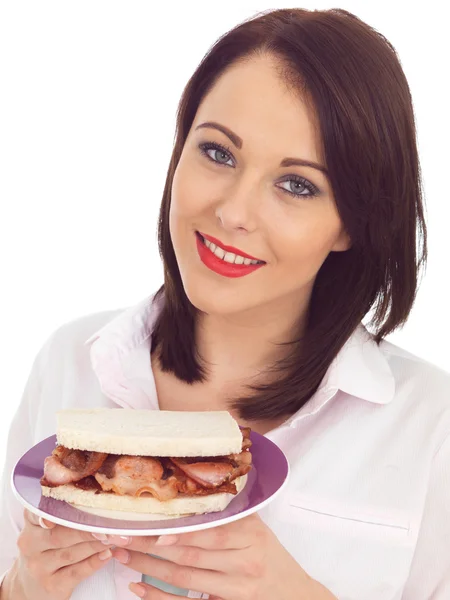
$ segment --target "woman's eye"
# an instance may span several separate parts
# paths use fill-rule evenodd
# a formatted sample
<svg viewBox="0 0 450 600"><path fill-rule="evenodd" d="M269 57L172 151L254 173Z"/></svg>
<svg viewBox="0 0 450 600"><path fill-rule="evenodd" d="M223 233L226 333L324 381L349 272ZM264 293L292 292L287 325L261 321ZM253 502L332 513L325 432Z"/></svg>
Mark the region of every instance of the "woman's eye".
<svg viewBox="0 0 450 600"><path fill-rule="evenodd" d="M209 143L200 145L200 149L202 153L210 160L218 164L227 166L228 162L231 160L231 156L229 152L224 148L216 144Z"/></svg>
<svg viewBox="0 0 450 600"><path fill-rule="evenodd" d="M289 179L281 183L288 184L288 188L281 188L284 190L292 194L305 196L306 195L312 195L310 190L303 182L297 181L293 179Z"/></svg>
<svg viewBox="0 0 450 600"><path fill-rule="evenodd" d="M213 155L212 157L215 162L218 162L222 164L226 164L230 159L227 153L221 150L212 149L209 151L211 151Z"/></svg>
<svg viewBox="0 0 450 600"><path fill-rule="evenodd" d="M199 146L201 153L205 155L211 161L220 165L228 166L227 162L231 160L231 156L229 152L224 148L218 144L208 143L210 144L202 144Z"/></svg>

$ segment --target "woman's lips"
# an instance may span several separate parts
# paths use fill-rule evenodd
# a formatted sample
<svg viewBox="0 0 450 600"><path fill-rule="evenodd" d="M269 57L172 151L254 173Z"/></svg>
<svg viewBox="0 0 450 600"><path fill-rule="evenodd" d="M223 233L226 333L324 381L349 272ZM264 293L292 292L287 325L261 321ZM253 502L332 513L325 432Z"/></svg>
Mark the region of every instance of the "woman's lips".
<svg viewBox="0 0 450 600"><path fill-rule="evenodd" d="M258 260L238 251L229 249L232 247L222 246L219 242L217 245L210 236L204 236L196 231L196 238L197 248L201 261L211 270L220 275L232 278L244 276L251 273L265 265L266 263L262 262L247 265L243 264L230 263L216 256L205 244L204 239L210 241L224 250L251 260Z"/></svg>
<svg viewBox="0 0 450 600"><path fill-rule="evenodd" d="M207 235L201 232L197 232L205 239L219 247L223 249L224 251L233 253L240 256L253 260L257 260L261 262L265 262L238 249L232 246L228 246L224 244L219 240L213 237L214 236Z"/></svg>

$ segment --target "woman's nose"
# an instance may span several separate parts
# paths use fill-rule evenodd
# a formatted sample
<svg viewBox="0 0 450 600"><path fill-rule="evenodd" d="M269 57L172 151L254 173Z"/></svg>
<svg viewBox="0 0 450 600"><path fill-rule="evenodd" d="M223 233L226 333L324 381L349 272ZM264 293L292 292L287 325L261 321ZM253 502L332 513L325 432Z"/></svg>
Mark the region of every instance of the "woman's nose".
<svg viewBox="0 0 450 600"><path fill-rule="evenodd" d="M226 191L226 197L221 199L217 204L215 211L216 216L225 230L234 231L238 230L250 232L256 229L260 212L260 203L258 196L261 192L257 190L255 184L251 190L249 185L241 187Z"/></svg>

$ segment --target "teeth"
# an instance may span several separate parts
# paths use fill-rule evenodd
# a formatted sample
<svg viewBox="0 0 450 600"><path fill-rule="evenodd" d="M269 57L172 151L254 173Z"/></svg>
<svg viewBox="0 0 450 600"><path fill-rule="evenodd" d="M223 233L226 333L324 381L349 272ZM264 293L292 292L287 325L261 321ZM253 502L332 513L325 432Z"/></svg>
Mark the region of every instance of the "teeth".
<svg viewBox="0 0 450 600"><path fill-rule="evenodd" d="M226 262L234 264L232 263L234 263L237 256L236 254L230 252L226 252L223 259Z"/></svg>
<svg viewBox="0 0 450 600"><path fill-rule="evenodd" d="M255 264L259 264L260 261L247 258L240 256L230 252L226 252L221 248L203 237L203 241L207 248L208 248L219 258L223 260L228 263L241 265L242 264L246 265Z"/></svg>
<svg viewBox="0 0 450 600"><path fill-rule="evenodd" d="M214 253L218 258L223 259L224 259L225 253L225 251L219 247L216 247L214 251Z"/></svg>

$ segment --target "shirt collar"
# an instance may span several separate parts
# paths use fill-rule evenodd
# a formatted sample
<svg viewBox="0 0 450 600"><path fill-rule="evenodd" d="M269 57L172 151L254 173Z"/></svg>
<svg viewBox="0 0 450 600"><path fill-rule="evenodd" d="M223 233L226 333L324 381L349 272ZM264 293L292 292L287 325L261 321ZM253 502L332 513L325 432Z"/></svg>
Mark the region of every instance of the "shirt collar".
<svg viewBox="0 0 450 600"><path fill-rule="evenodd" d="M388 362L380 346L374 341L372 336L361 323L344 345L331 365L326 375L324 383L326 387L336 388L350 395L378 404L387 404L393 399L395 391L395 380Z"/></svg>
<svg viewBox="0 0 450 600"><path fill-rule="evenodd" d="M131 350L142 342L151 335L152 329L158 313L158 304L153 302L154 295L147 297L136 305L122 311L115 317L98 330L84 342L86 346L101 338L106 338L110 341L116 340L123 351Z"/></svg>
<svg viewBox="0 0 450 600"><path fill-rule="evenodd" d="M154 301L154 295L147 297L136 305L121 312L97 331L85 341L85 345L90 345L90 352L91 364L104 394L124 408L145 409L151 408L158 409L157 393L151 365L150 353L151 341L151 334L155 321L160 309L161 300Z"/></svg>
<svg viewBox="0 0 450 600"><path fill-rule="evenodd" d="M163 300L162 296L155 302L153 294L136 305L123 311L86 340L85 344L90 345L91 363L105 393L123 407L140 408L158 408L158 404L154 379L151 367L150 355L151 333L157 316L161 309ZM313 397L288 421L293 423L300 418L316 412L339 391L372 403L382 405L391 402L395 393L395 380L385 355L364 326L360 323L333 361Z"/></svg>
<svg viewBox="0 0 450 600"><path fill-rule="evenodd" d="M395 395L395 379L388 362L382 350L361 322L344 345L330 366L317 390L310 400L286 422L292 426L305 417L316 413L339 392L341 392L374 404L385 405L391 402Z"/></svg>

